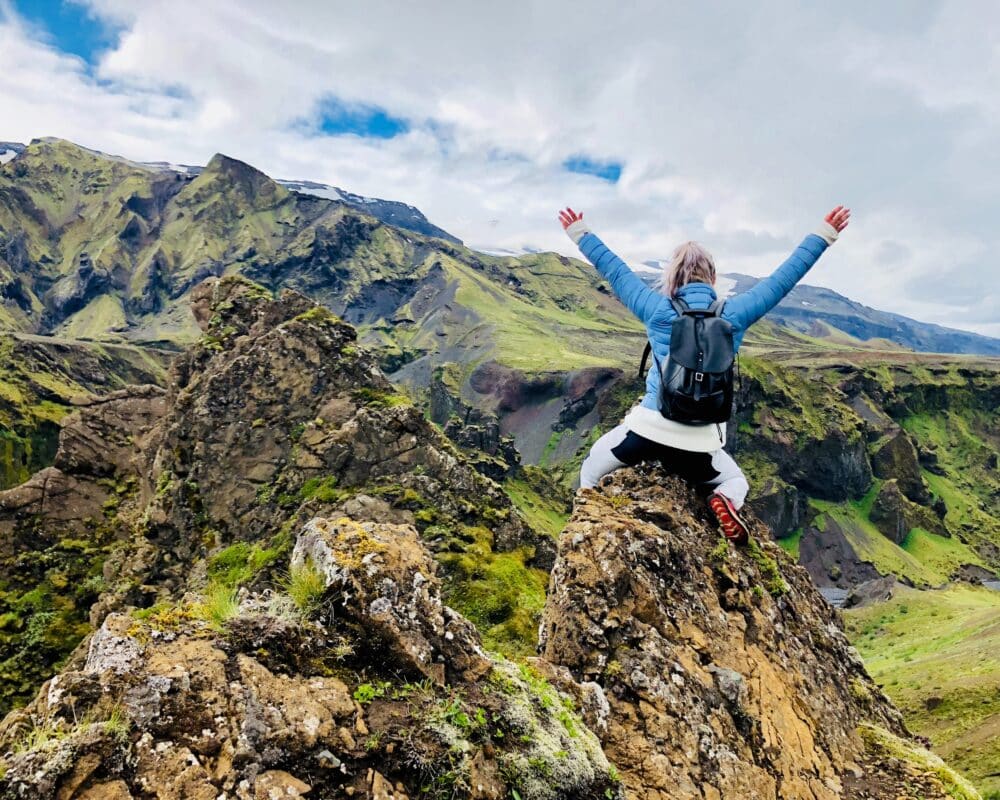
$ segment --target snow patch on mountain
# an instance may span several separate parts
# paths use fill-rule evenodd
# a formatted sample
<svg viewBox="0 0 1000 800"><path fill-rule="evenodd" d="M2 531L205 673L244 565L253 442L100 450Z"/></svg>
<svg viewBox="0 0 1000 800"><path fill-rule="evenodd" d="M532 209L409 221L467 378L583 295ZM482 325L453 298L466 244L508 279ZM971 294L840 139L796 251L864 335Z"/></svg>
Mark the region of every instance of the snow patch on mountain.
<svg viewBox="0 0 1000 800"><path fill-rule="evenodd" d="M308 181L300 181L278 180L279 183L289 189L305 194L341 202L345 200L344 195L335 187Z"/></svg>
<svg viewBox="0 0 1000 800"><path fill-rule="evenodd" d="M724 276L718 276L716 282L716 290L718 298L726 298L735 293L735 289L737 284L736 280L723 275Z"/></svg>
<svg viewBox="0 0 1000 800"><path fill-rule="evenodd" d="M4 164L10 161L19 154L24 151L25 147L22 143L0 141L0 165Z"/></svg>

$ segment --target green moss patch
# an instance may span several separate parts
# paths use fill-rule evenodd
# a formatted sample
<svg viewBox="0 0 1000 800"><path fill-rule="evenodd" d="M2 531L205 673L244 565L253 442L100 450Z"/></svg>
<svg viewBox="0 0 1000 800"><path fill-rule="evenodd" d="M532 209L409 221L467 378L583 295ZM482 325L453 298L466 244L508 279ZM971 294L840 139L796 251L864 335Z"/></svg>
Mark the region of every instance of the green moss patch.
<svg viewBox="0 0 1000 800"><path fill-rule="evenodd" d="M497 554L489 548L489 532L484 529L469 529L468 533L475 541L462 553L443 553L438 556L446 571L445 601L473 622L482 633L486 646L507 655L534 655L537 642L537 629L544 602L548 576L544 571L526 566L526 561L534 554L526 548Z"/></svg>
<svg viewBox="0 0 1000 800"><path fill-rule="evenodd" d="M513 502L534 530L545 533L555 538L563 529L569 517L567 498L560 499L562 487L539 485L539 480L530 477L542 471L529 468L505 480L503 486Z"/></svg>
<svg viewBox="0 0 1000 800"><path fill-rule="evenodd" d="M262 547L257 543L237 542L209 557L207 564L209 578L220 586L232 588L247 584L258 574L270 566L275 564L290 552L292 542L290 536L278 533L271 541L267 547Z"/></svg>
<svg viewBox="0 0 1000 800"><path fill-rule="evenodd" d="M793 531L790 536L783 538L777 539L778 545L797 563L799 559L800 547L801 540L803 533L803 528L799 527Z"/></svg>
<svg viewBox="0 0 1000 800"><path fill-rule="evenodd" d="M932 569L884 536L859 510L864 501L855 504L847 503L840 504L810 498L810 504L822 513L813 520L813 524L820 532L824 531L829 520L834 521L855 552L859 559L873 565L879 573L885 575L892 574L907 578L916 585L937 586L947 581L950 573L943 574Z"/></svg>

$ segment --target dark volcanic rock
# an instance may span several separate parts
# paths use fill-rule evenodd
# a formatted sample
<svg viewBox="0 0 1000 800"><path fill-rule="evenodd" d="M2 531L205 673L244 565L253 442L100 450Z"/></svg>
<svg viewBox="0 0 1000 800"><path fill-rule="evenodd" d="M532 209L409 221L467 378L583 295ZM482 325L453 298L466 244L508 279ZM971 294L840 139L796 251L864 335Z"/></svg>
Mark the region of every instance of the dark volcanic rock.
<svg viewBox="0 0 1000 800"><path fill-rule="evenodd" d="M512 438L502 434L499 420L496 415L476 408L461 399L454 372L458 371L458 365L444 363L433 371L430 387L430 418L436 423L441 425L446 436L468 454L478 470L492 479L500 481L520 464L521 458Z"/></svg>
<svg viewBox="0 0 1000 800"><path fill-rule="evenodd" d="M808 525L800 541L799 552L799 563L805 567L817 585L846 588L881 576L874 566L860 559L840 523L833 518L825 517L822 530Z"/></svg>
<svg viewBox="0 0 1000 800"><path fill-rule="evenodd" d="M885 479L895 479L904 495L914 502L923 504L929 501L929 493L921 475L916 449L904 430L900 429L888 437L872 454L872 470L877 477Z"/></svg>
<svg viewBox="0 0 1000 800"><path fill-rule="evenodd" d="M883 484L875 498L870 515L871 520L884 535L897 544L902 543L912 529L919 527L941 536L951 536L940 518L929 509L907 500L897 480L888 480Z"/></svg>
<svg viewBox="0 0 1000 800"><path fill-rule="evenodd" d="M801 492L794 487L779 481L766 480L759 486L754 487L753 495L748 502L752 510L768 527L776 538L784 538L789 536L797 529L803 526L808 511L808 507Z"/></svg>

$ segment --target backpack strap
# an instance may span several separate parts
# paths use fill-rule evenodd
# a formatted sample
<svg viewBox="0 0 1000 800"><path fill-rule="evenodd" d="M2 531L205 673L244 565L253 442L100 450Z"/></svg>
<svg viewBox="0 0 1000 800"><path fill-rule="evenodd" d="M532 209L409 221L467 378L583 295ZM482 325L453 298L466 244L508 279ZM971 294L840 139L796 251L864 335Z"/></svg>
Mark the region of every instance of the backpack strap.
<svg viewBox="0 0 1000 800"><path fill-rule="evenodd" d="M726 300L724 299L717 299L711 304L707 310L707 315L719 317L722 313Z"/></svg>
<svg viewBox="0 0 1000 800"><path fill-rule="evenodd" d="M671 304L678 316L683 316L686 311L690 310L689 305L680 296L673 296L669 298Z"/></svg>
<svg viewBox="0 0 1000 800"><path fill-rule="evenodd" d="M638 375L641 380L645 373L647 364L649 357L652 352L651 342L647 341L643 352Z"/></svg>

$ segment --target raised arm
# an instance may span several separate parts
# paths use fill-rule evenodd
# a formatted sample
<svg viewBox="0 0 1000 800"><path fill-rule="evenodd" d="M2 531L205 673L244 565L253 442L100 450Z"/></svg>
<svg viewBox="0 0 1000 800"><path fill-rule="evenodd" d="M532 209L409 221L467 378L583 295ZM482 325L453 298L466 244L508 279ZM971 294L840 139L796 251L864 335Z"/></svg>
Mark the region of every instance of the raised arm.
<svg viewBox="0 0 1000 800"><path fill-rule="evenodd" d="M818 231L807 236L791 255L768 277L760 281L749 290L727 300L724 313L733 318L744 330L761 318L776 306L794 287L847 226L850 216L850 210L842 206L838 206L827 215Z"/></svg>
<svg viewBox="0 0 1000 800"><path fill-rule="evenodd" d="M636 276L624 261L614 253L594 234L590 232L583 220L583 213L578 214L568 207L558 215L567 234L578 246L585 257L596 267L603 277L607 279L616 295L643 323L647 322L659 304L664 297L648 287L640 278Z"/></svg>

